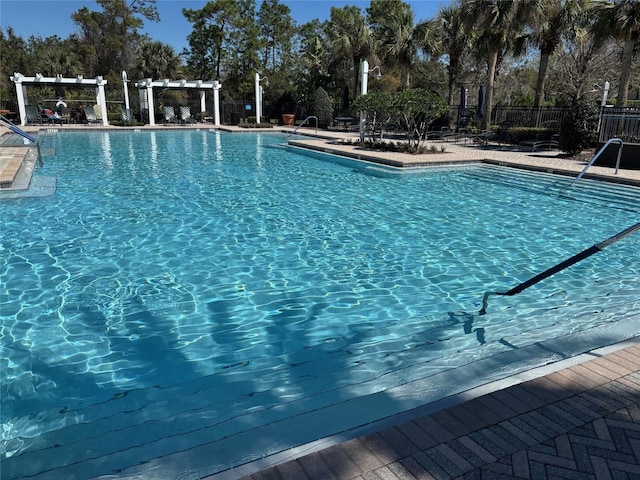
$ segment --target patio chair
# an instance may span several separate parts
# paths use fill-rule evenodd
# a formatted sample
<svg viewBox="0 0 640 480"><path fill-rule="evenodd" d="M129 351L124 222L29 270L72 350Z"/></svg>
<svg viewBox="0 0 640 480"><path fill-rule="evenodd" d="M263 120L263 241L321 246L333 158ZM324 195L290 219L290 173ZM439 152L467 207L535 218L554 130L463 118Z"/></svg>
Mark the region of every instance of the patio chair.
<svg viewBox="0 0 640 480"><path fill-rule="evenodd" d="M26 124L42 124L43 120L37 106L33 105L25 105Z"/></svg>
<svg viewBox="0 0 640 480"><path fill-rule="evenodd" d="M89 123L99 123L99 121L97 115L93 106L85 106L84 108L84 112L86 120Z"/></svg>
<svg viewBox="0 0 640 480"><path fill-rule="evenodd" d="M52 124L58 124L62 125L64 122L64 118L59 115L51 110L47 108L43 108L42 110L41 119L46 122Z"/></svg>
<svg viewBox="0 0 640 480"><path fill-rule="evenodd" d="M523 141L519 143L520 146L529 147L534 151L544 149L559 148L559 138L560 122L554 120L543 122L544 131L535 138Z"/></svg>
<svg viewBox="0 0 640 480"><path fill-rule="evenodd" d="M121 113L121 117L123 121L123 123L131 123L135 122L135 119L131 111L131 109L125 109L123 108Z"/></svg>
<svg viewBox="0 0 640 480"><path fill-rule="evenodd" d="M190 107L186 106L181 106L179 107L180 113L180 121L183 123L195 123L195 120L190 111Z"/></svg>
<svg viewBox="0 0 640 480"><path fill-rule="evenodd" d="M61 110L61 115L63 119L66 123L75 123L75 114L70 107L62 107Z"/></svg>
<svg viewBox="0 0 640 480"><path fill-rule="evenodd" d="M163 109L165 122L166 124L177 123L179 122L179 120L176 116L174 107L170 106L164 106Z"/></svg>
<svg viewBox="0 0 640 480"><path fill-rule="evenodd" d="M497 130L487 140L495 141L501 144L505 143L509 143L509 130L513 125L513 121L507 120L500 123Z"/></svg>
<svg viewBox="0 0 640 480"><path fill-rule="evenodd" d="M455 139L457 135L454 131L450 130L449 127L443 127L438 131L431 131L427 132L426 137L427 140L446 140L449 138Z"/></svg>

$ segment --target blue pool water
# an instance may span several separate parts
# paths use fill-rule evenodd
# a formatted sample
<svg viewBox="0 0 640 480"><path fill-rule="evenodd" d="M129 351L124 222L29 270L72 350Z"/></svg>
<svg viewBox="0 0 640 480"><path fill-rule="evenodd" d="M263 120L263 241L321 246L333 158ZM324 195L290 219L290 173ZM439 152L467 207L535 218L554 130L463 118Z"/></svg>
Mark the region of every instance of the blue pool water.
<svg viewBox="0 0 640 480"><path fill-rule="evenodd" d="M489 166L471 166L408 174L284 148L286 137L276 134L228 134L205 131L95 132L54 134L43 139L44 148L56 151L35 174L57 178L57 193L47 197L1 201L1 348L2 478L188 478L210 475L291 447L352 429L508 375L634 336L640 331L640 234L632 236L513 297L491 297L486 315L478 315L484 291L503 291L640 220L640 189L585 181L569 189L571 179Z"/></svg>

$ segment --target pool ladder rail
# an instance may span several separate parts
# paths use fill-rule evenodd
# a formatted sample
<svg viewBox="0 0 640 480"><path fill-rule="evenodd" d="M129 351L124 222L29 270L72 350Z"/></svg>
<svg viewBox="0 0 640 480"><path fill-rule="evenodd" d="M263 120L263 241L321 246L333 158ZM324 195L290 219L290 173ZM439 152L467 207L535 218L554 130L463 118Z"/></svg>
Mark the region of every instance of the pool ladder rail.
<svg viewBox="0 0 640 480"><path fill-rule="evenodd" d="M37 147L38 157L38 162L41 166L42 162L42 158L40 150L40 145L37 139L33 136L24 131L18 127L5 117L0 114L0 124L6 127L13 132L25 138L31 142Z"/></svg>
<svg viewBox="0 0 640 480"><path fill-rule="evenodd" d="M488 297L492 295L507 296L512 296L519 293L533 285L586 258L602 250L608 246L640 230L640 223L631 226L611 237L596 244L561 262L539 274L521 283L515 287L505 292L485 292L483 297L482 306L479 315L486 314L488 303Z"/></svg>
<svg viewBox="0 0 640 480"><path fill-rule="evenodd" d="M573 181L571 184L572 188L575 183L581 179L582 177L593 164L601 155L607 148L610 144L614 143L618 143L619 145L618 153L616 163L615 172L616 176L618 173L624 142L619 138L610 138L603 146L594 156L588 163L580 173Z"/></svg>
<svg viewBox="0 0 640 480"><path fill-rule="evenodd" d="M317 135L318 125L318 120L317 116L308 116L291 132L288 138L289 139L304 125L310 121L308 120L315 119L316 121L316 132L315 132Z"/></svg>

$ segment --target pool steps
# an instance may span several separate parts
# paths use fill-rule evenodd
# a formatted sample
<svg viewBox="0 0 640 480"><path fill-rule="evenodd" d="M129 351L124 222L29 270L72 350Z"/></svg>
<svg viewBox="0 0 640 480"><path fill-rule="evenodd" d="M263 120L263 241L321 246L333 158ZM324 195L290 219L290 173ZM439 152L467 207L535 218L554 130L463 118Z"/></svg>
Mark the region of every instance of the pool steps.
<svg viewBox="0 0 640 480"><path fill-rule="evenodd" d="M483 164L482 168L468 170L468 174L479 180L502 186L507 185L520 189L549 194L587 204L594 202L594 197L607 200L610 204L610 208L628 209L633 212L640 212L640 206L637 189L623 185L610 183L605 183L595 180L583 180L575 187L571 188L571 180L566 177L538 172L529 172L522 170L518 170L518 176L513 176L511 169Z"/></svg>

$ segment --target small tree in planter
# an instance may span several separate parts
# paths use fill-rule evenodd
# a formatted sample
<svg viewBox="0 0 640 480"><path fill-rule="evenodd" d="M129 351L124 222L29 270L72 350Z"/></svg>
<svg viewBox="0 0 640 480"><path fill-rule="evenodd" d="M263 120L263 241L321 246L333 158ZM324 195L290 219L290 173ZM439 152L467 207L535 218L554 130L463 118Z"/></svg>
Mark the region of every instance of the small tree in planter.
<svg viewBox="0 0 640 480"><path fill-rule="evenodd" d="M390 94L378 92L371 92L355 99L352 105L352 110L365 112L367 125L366 132L373 143L382 141L382 136L394 114L393 103L394 96Z"/></svg>
<svg viewBox="0 0 640 480"><path fill-rule="evenodd" d="M436 93L422 89L409 89L398 93L393 96L393 103L392 107L401 125L405 130L410 149L418 147L420 141L426 138L426 134L432 123L448 111L448 106Z"/></svg>

